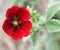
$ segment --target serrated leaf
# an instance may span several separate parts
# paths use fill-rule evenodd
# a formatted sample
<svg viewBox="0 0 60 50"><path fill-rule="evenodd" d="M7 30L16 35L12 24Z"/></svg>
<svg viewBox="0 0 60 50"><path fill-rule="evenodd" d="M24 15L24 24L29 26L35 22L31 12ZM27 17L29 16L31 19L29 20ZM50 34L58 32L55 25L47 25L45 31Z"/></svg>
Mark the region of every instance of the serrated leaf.
<svg viewBox="0 0 60 50"><path fill-rule="evenodd" d="M57 3L56 3L50 6L47 11L46 14L46 20L50 20L60 9L60 2L59 2Z"/></svg>
<svg viewBox="0 0 60 50"><path fill-rule="evenodd" d="M57 32L60 31L60 21L58 20L52 20L48 21L45 25L46 30L51 33L53 32Z"/></svg>

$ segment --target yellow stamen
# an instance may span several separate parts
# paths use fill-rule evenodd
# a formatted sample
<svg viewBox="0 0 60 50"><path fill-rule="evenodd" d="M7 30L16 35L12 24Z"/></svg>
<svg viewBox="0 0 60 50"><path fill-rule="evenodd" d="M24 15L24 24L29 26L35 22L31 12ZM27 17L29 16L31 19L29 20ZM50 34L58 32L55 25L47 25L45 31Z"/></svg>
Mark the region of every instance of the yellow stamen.
<svg viewBox="0 0 60 50"><path fill-rule="evenodd" d="M13 25L15 26L19 26L17 25L19 24L17 20L15 20L14 22L13 20Z"/></svg>

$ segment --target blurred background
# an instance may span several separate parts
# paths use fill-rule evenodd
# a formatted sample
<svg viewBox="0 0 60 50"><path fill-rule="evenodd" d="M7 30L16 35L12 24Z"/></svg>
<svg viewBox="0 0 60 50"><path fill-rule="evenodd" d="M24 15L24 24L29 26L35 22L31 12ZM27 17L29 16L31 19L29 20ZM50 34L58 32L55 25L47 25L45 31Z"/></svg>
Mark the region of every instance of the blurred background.
<svg viewBox="0 0 60 50"><path fill-rule="evenodd" d="M23 40L23 42L22 41L19 41L17 42L11 39L10 39L10 37L4 34L4 33L1 27L4 20L5 18L5 14L7 9L11 6L12 6L14 1L13 0L0 0L0 50L29 50L29 48L31 48L33 45L30 38L28 37L26 38L25 40ZM44 16L45 17L45 13L47 8L49 7L50 4L54 3L54 2L58 2L59 1L60 2L60 0L39 0L39 3L36 4L36 5L34 5L34 9L37 10L38 13L42 16ZM46 31L43 29L43 30L40 30L39 34L40 34L41 37L41 34L43 34L44 31L46 33ZM28 0L28 2L23 2L28 5L29 2L29 0ZM42 50L45 50L45 47L43 46L43 49ZM35 2L35 0L33 0L33 2ZM40 50L40 49L37 49L37 50ZM32 1L31 1L32 2ZM27 38L28 38L28 39ZM27 39L27 40L26 39Z"/></svg>

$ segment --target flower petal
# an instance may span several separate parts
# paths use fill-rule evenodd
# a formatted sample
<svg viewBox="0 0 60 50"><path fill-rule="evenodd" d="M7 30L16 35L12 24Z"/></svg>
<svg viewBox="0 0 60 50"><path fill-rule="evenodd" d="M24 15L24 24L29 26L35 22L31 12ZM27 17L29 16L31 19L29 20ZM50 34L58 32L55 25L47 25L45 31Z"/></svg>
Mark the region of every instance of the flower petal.
<svg viewBox="0 0 60 50"><path fill-rule="evenodd" d="M32 23L29 21L25 21L21 23L21 28L24 29L31 30L32 26Z"/></svg>
<svg viewBox="0 0 60 50"><path fill-rule="evenodd" d="M28 36L30 33L30 31L32 27L32 23L29 21L25 21L21 23L20 28L22 30L26 33L25 34L24 36Z"/></svg>
<svg viewBox="0 0 60 50"><path fill-rule="evenodd" d="M30 18L30 13L26 8L22 7L21 6L17 12L17 16L20 20L24 21L28 21Z"/></svg>
<svg viewBox="0 0 60 50"><path fill-rule="evenodd" d="M15 40L21 40L23 37L25 33L23 30L21 30L17 29L19 30L14 30L12 35L10 36Z"/></svg>
<svg viewBox="0 0 60 50"><path fill-rule="evenodd" d="M30 31L26 30L24 30L25 32L24 37L25 35L25 37L30 35Z"/></svg>
<svg viewBox="0 0 60 50"><path fill-rule="evenodd" d="M16 16L16 13L19 8L18 6L13 6L7 10L6 15L7 18L12 18Z"/></svg>
<svg viewBox="0 0 60 50"><path fill-rule="evenodd" d="M10 24L8 23L8 19L6 19L3 24L2 27L5 33L9 35L13 34L12 33L12 30Z"/></svg>
<svg viewBox="0 0 60 50"><path fill-rule="evenodd" d="M25 32L24 35L25 36L31 35L30 34L30 30L22 28L21 26L19 29Z"/></svg>

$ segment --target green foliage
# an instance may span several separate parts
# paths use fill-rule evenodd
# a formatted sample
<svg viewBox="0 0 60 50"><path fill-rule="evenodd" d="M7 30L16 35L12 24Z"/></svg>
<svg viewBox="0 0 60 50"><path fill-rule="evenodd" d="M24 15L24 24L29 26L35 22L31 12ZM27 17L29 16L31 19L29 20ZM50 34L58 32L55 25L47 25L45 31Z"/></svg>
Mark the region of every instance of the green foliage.
<svg viewBox="0 0 60 50"><path fill-rule="evenodd" d="M46 13L46 20L51 20L54 15L60 10L60 3L56 3L54 4L48 8L47 12Z"/></svg>
<svg viewBox="0 0 60 50"><path fill-rule="evenodd" d="M60 9L53 17L52 19L55 19L60 20Z"/></svg>
<svg viewBox="0 0 60 50"><path fill-rule="evenodd" d="M56 3L49 7L46 14L46 20L45 27L47 31L51 33L60 31L60 23L59 18L60 20L60 13L59 15L60 9L60 2Z"/></svg>
<svg viewBox="0 0 60 50"><path fill-rule="evenodd" d="M28 5L27 9L28 8L31 14L31 20L33 24L33 27L31 31L31 38L34 44L35 44L38 39L38 34L40 27L40 15L36 12L37 11L32 8L34 7L30 8Z"/></svg>
<svg viewBox="0 0 60 50"><path fill-rule="evenodd" d="M40 37L43 44L45 45L44 47L45 47L46 50L59 50L59 46L57 40L56 39L57 37L60 37L60 3L56 3L54 4L48 8L47 13L46 13L46 19L45 22L43 23L43 28L45 28L48 31L49 34L46 34L46 37L43 36L43 37ZM37 33L40 30L38 29L39 27L42 27L40 26L41 23L40 23L41 17L39 17L37 12L33 10L33 8L29 8L30 12L31 12L31 20L33 24L32 32L31 32L32 34L31 34L32 36L31 36L31 39L32 39L33 43L37 43L37 40L38 40L38 34ZM32 48L32 50L35 50L36 48L34 47L34 48ZM39 49L39 50L42 50L42 49ZM37 46L39 46L39 44ZM38 25L38 28L37 25ZM44 18L43 18L44 19ZM39 24L40 23L40 24ZM38 31L37 31L38 30ZM44 38L43 37L44 37ZM41 44L42 45L42 44ZM41 47L41 46L40 46Z"/></svg>
<svg viewBox="0 0 60 50"><path fill-rule="evenodd" d="M45 26L46 26L46 30L50 32L50 33L55 32L56 32L60 31L60 21L58 20L54 20L56 19L52 20L51 20L47 22Z"/></svg>
<svg viewBox="0 0 60 50"><path fill-rule="evenodd" d="M60 16L59 12L60 8L59 10L60 4L60 3L56 3L54 4L49 8L48 8L46 16L46 19L44 23L42 24L43 28L44 28L50 33L51 33L51 37L50 34L48 35L46 37L43 41L46 46L46 48L45 46L46 50L59 50L58 47L59 49L58 44L59 43L55 40L55 36L57 36L57 34L58 33L54 34L55 32L59 32L60 31L60 19L59 21ZM41 25L40 20L41 22L41 17L39 17L39 15L33 8L32 6L32 8L28 7L29 10L31 14L31 20L33 24L33 27L31 31L31 38L33 42L33 44L36 44L39 37L38 38L38 33L41 26L39 25ZM55 19L56 16L58 18L56 19ZM43 17L43 19L44 19L44 18ZM42 44L41 43L41 45L42 45ZM38 46L39 46L39 45L38 44ZM53 17L54 17L54 18L53 18ZM59 33L59 34L60 34L60 33Z"/></svg>
<svg viewBox="0 0 60 50"><path fill-rule="evenodd" d="M56 41L57 37L60 37L60 3L58 3L60 2L56 3L49 7L46 14L46 22L44 26L45 28L50 34L47 34L46 38L45 38L44 42L46 46L46 50L59 50L59 46L57 40Z"/></svg>
<svg viewBox="0 0 60 50"><path fill-rule="evenodd" d="M39 29L37 30L33 32L32 31L31 37L33 44L36 45L36 43L38 40L38 35Z"/></svg>

